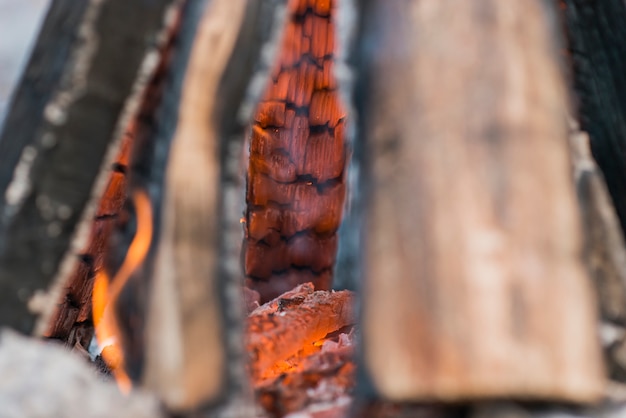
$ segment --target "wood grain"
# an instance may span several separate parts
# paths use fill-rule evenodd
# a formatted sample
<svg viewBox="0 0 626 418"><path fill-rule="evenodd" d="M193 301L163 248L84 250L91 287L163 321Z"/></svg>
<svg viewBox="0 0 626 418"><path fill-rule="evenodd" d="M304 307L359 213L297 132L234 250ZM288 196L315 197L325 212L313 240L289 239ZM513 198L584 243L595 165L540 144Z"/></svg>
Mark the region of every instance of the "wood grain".
<svg viewBox="0 0 626 418"><path fill-rule="evenodd" d="M550 18L555 15L554 4L546 2L421 0L417 2L371 0L365 4L356 63L361 78L356 88L360 122L359 131L365 141L368 198L362 326L365 364L376 389L389 400L457 400L500 397L588 402L601 397L604 375L596 326L597 317L588 278L581 262L581 227L573 188L566 129L567 96L558 62L557 34Z"/></svg>

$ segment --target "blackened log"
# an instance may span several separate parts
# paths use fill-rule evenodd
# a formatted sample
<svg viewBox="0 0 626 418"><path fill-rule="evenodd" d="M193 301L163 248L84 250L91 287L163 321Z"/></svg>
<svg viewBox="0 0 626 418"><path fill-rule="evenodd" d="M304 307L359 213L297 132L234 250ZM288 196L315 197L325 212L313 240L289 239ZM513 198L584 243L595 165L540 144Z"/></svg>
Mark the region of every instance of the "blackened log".
<svg viewBox="0 0 626 418"><path fill-rule="evenodd" d="M574 86L579 105L578 116L583 130L589 133L592 153L603 173L621 224L622 231L626 233L626 31L626 3L622 0L589 1L585 0L565 0L564 14L569 43L568 47L573 68Z"/></svg>
<svg viewBox="0 0 626 418"><path fill-rule="evenodd" d="M165 12L171 0L130 3L120 0L74 2L58 0L52 4L27 67L8 114L0 140L0 293L0 324L11 326L23 332L43 333L64 285L77 261L72 253L80 250L84 243L86 233L78 234L81 219L90 220L95 210L95 197L102 192L108 172L100 169L112 162L121 136L134 104L131 93L140 91L139 75L150 65L146 58L163 26ZM86 231L90 222L85 222L81 230Z"/></svg>
<svg viewBox="0 0 626 418"><path fill-rule="evenodd" d="M115 259L118 267L128 248L129 242L121 242L110 239L112 232L131 217L122 209L128 209L132 205L127 205L128 179L131 169L136 173L142 170L142 165L147 163L146 159L131 155L131 151L142 156L153 138L155 123L165 81L168 77L169 66L177 38L180 10L183 4L179 2L171 11L166 23L167 27L162 35L162 45L157 49L159 63L156 67L140 99L141 104L126 129L117 158L110 168L108 183L100 199L89 235L88 242L78 255L79 262L66 285L66 289L59 301L58 310L52 315L51 322L44 336L64 341L72 346L75 342L69 337L74 333L74 329L93 329L92 316L92 292L96 273L103 268L105 259Z"/></svg>
<svg viewBox="0 0 626 418"><path fill-rule="evenodd" d="M391 400L418 401L433 399L447 401L504 397L585 402L598 400L603 391L604 377L592 290L582 262L581 228L571 173L566 123L568 105L564 77L558 65L559 51L555 4L543 1L483 0L468 2L425 0L417 2L371 0L364 3L355 67L359 73L355 99L359 114L359 136L364 140L367 200L362 323L364 364L378 393Z"/></svg>

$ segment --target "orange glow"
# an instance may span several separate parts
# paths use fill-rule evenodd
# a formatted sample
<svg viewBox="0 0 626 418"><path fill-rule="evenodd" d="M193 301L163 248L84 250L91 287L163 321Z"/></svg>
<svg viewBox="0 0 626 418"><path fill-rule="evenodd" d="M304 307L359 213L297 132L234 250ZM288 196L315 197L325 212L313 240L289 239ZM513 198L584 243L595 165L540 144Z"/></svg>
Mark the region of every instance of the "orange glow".
<svg viewBox="0 0 626 418"><path fill-rule="evenodd" d="M321 351L323 343L328 339L324 338L311 344L305 344L299 352L288 359L279 361L277 362L260 376L257 383L267 380L272 380L284 374L293 373L303 371L303 363L304 359L313 354Z"/></svg>
<svg viewBox="0 0 626 418"><path fill-rule="evenodd" d="M133 194L133 201L135 206L137 219L137 230L134 238L129 248L123 263L114 278L110 281L108 274L102 269L96 275L92 296L92 302L93 320L98 343L102 349L102 357L114 376L122 393L128 393L132 386L131 380L125 372L123 352L118 339L120 334L116 318L112 312L112 307L124 286L137 268L143 261L149 249L152 238L152 210L149 198L145 191L139 190Z"/></svg>

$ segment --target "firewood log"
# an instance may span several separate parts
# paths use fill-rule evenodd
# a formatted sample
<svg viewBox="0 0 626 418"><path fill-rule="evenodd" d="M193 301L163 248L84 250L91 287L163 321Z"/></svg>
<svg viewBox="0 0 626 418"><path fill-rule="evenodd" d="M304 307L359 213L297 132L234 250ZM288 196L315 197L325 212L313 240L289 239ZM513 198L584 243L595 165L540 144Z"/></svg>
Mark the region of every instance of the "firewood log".
<svg viewBox="0 0 626 418"><path fill-rule="evenodd" d="M598 400L603 390L604 374L596 328L597 318L589 279L582 265L581 225L574 192L567 142L567 95L559 65L558 35L551 21L556 4L539 1L480 0L476 1L424 0L416 2L370 0L364 3L355 63L359 78L356 88L360 138L364 141L367 203L362 320L364 366L378 392L390 400L457 400L501 397L586 402Z"/></svg>
<svg viewBox="0 0 626 418"><path fill-rule="evenodd" d="M354 296L350 291L329 292L321 291L314 292L312 283L306 283L262 306L253 311L248 318L247 349L250 355L250 370L253 378L261 379L271 366L282 360L285 360L307 346L321 339L330 333L355 323L355 317L353 312Z"/></svg>
<svg viewBox="0 0 626 418"><path fill-rule="evenodd" d="M100 195L103 191L122 136L137 106L137 102L155 62L146 58L158 43L159 35L163 29L166 11L173 0L129 3L121 0L75 2L62 0L52 2L30 59L9 109L0 140L0 323L27 333L44 334L79 260L76 256L84 247Z"/></svg>
<svg viewBox="0 0 626 418"><path fill-rule="evenodd" d="M213 416L254 416L252 394L245 371L243 336L243 309L238 252L233 251L231 227L234 222L238 228L237 249L241 240L240 212L233 208L238 197L243 201L243 189L236 190L237 156L241 155L245 128L251 117L252 104L261 92L255 92L254 81L268 72L265 58L271 58L271 45L278 40L282 0L263 2L240 0L190 0L184 8L178 45L171 68L172 79L165 89L154 136L134 151L137 169L130 174L131 190L142 190L148 193L154 208L153 239L146 257L121 291L115 309L127 370L135 382L156 392L170 410L177 414L209 413ZM115 233L135 233L130 229Z"/></svg>

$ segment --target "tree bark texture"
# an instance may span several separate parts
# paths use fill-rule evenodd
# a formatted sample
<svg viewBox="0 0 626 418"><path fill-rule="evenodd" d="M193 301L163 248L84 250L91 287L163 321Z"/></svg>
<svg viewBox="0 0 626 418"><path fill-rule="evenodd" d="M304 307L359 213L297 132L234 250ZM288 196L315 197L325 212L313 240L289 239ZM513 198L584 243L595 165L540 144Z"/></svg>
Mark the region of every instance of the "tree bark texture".
<svg viewBox="0 0 626 418"><path fill-rule="evenodd" d="M360 74L355 95L365 153L367 203L362 313L363 361L375 388L389 400L456 400L501 397L585 402L597 400L602 392L604 378L592 291L582 261L581 227L573 185L567 140L567 94L560 69L554 5L538 0L524 2L485 0L469 2L426 0L415 2L370 0L364 4L356 65Z"/></svg>
<svg viewBox="0 0 626 418"><path fill-rule="evenodd" d="M129 118L136 96L141 90L140 75L148 69L150 63L144 59L158 41L158 36L163 27L164 13L171 0L132 3L116 0L75 2L56 0L51 6L31 58L12 103L0 140L0 301L0 323L25 332L44 333L72 272L78 261L75 255L84 246L97 201L105 186L108 170L100 170L113 162L125 125L121 120Z"/></svg>

